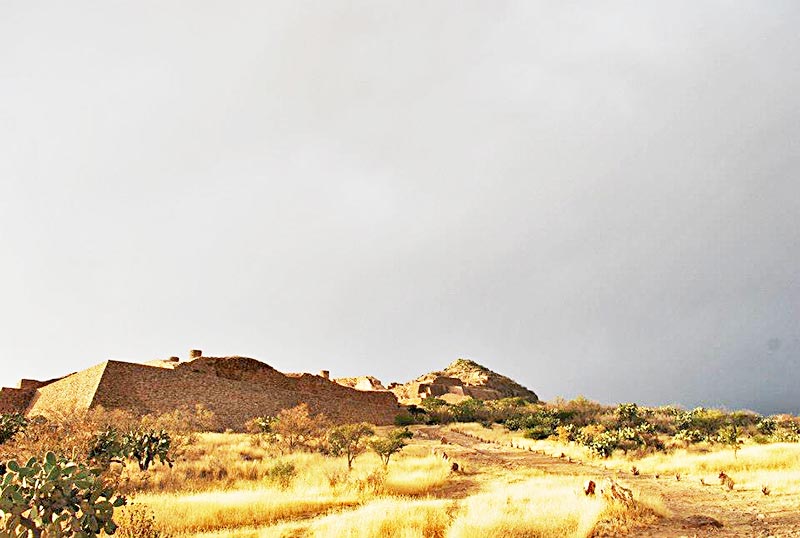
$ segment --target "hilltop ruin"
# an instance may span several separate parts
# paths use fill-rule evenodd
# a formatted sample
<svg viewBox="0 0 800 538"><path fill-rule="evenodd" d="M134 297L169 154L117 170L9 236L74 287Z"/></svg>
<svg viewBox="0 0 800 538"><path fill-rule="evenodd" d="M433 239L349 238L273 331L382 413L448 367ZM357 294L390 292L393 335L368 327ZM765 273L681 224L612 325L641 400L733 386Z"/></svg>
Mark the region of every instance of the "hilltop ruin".
<svg viewBox="0 0 800 538"><path fill-rule="evenodd" d="M424 398L440 398L451 404L460 402L470 398L485 400L493 400L511 397L520 397L533 403L538 402L538 396L532 391L505 376L499 374L471 360L458 358L443 370L428 373L404 384L396 383L389 384L388 389L375 377L367 376L333 379L337 384L367 392L389 392L395 395L400 403L404 405L420 404Z"/></svg>
<svg viewBox="0 0 800 538"><path fill-rule="evenodd" d="M258 360L244 357L203 357L201 352L193 350L188 361L181 361L176 357L143 364L109 360L88 369L61 378L48 381L22 380L17 388L0 388L0 413L18 412L30 416L46 416L63 415L72 411L98 407L128 410L140 415L169 412L181 407L201 404L213 411L223 427L242 431L246 421L256 416L277 414L281 410L306 402L312 413L324 413L332 422L339 423L367 421L377 425L391 424L401 409L393 393L386 391L361 391L331 381L326 370L320 375L304 374L285 374Z"/></svg>
<svg viewBox="0 0 800 538"><path fill-rule="evenodd" d="M538 402L538 396L532 391L505 376L499 374L471 360L465 359L457 359L441 371L430 372L404 384L391 384L388 389L395 394L400 402L405 405L418 404L425 398L439 398L451 403L457 403L466 399L494 400L509 397L520 397L533 403Z"/></svg>

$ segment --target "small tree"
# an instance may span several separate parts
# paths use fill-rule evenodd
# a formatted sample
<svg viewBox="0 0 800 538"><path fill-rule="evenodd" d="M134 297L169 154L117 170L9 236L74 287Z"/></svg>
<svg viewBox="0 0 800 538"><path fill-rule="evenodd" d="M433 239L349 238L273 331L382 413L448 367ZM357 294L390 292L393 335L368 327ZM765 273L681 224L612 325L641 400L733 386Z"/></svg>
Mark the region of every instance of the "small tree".
<svg viewBox="0 0 800 538"><path fill-rule="evenodd" d="M731 447L734 452L734 458L737 459L737 453L743 443L743 441L739 439L739 431L736 424L731 424L720 429L717 439L718 441Z"/></svg>
<svg viewBox="0 0 800 538"><path fill-rule="evenodd" d="M347 459L348 469L352 469L352 463L356 456L364 452L366 448L367 438L375 433L371 426L365 423L358 424L347 424L335 427L329 430L327 436L327 441L329 448L331 454L335 456L345 455Z"/></svg>
<svg viewBox="0 0 800 538"><path fill-rule="evenodd" d="M410 439L413 435L407 428L393 430L385 437L379 437L371 439L368 443L369 447L382 459L383 465L387 467L391 456L401 450L406 446L406 439Z"/></svg>
<svg viewBox="0 0 800 538"><path fill-rule="evenodd" d="M301 447L308 448L313 442L319 438L325 422L325 417L321 414L311 417L307 404L303 403L291 408L280 411L275 420L270 426L276 440L282 448L290 452Z"/></svg>

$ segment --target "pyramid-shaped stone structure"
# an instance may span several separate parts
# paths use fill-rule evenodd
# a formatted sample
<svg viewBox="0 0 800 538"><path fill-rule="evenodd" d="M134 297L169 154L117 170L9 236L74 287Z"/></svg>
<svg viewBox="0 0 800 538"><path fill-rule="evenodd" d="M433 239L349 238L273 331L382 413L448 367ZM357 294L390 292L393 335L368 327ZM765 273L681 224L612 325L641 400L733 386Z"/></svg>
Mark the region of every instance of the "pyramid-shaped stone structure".
<svg viewBox="0 0 800 538"><path fill-rule="evenodd" d="M19 412L29 416L57 416L77 410L101 407L108 409L124 409L140 415L167 412L186 406L191 407L201 404L213 411L223 427L242 431L246 422L256 416L270 415L305 402L313 413L323 413L334 423L358 422L363 421L379 425L391 424L401 409L394 394L387 391L364 392L329 381L327 371L321 376L309 374L285 374L260 361L244 357L196 357L182 363L176 359L143 364L110 360L60 379L43 382L24 379L17 388L3 388L0 392L0 412Z"/></svg>

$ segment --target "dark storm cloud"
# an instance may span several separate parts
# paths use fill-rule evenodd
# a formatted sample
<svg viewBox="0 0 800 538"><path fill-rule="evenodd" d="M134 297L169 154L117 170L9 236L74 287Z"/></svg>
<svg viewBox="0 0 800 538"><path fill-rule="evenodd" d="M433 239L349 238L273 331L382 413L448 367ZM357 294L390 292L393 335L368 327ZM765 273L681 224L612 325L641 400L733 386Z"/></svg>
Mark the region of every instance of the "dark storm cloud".
<svg viewBox="0 0 800 538"><path fill-rule="evenodd" d="M794 3L374 3L196 4L191 13L175 2L129 7L104 4L89 9L6 4L0 22L0 239L3 249L0 355L23 364L3 378L51 377L115 356L144 359L198 346L213 352L255 355L284 370L329 368L337 375L370 373L388 380L404 380L465 355L528 384L545 398L582 393L603 401L728 405L766 411L799 409L800 299L799 67L798 9Z"/></svg>

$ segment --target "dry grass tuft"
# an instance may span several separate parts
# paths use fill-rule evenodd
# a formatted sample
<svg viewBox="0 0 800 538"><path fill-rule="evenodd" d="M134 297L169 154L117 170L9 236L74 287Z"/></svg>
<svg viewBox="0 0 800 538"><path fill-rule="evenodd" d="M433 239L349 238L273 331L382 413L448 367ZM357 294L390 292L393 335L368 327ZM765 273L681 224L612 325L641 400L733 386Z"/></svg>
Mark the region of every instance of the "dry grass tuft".
<svg viewBox="0 0 800 538"><path fill-rule="evenodd" d="M585 496L582 491L583 477L569 477L541 476L511 486L499 484L485 493L475 495L466 499L447 534L447 538L482 538L488 536L503 538L519 537L554 538L584 537L589 534L605 510L606 504L605 500Z"/></svg>

